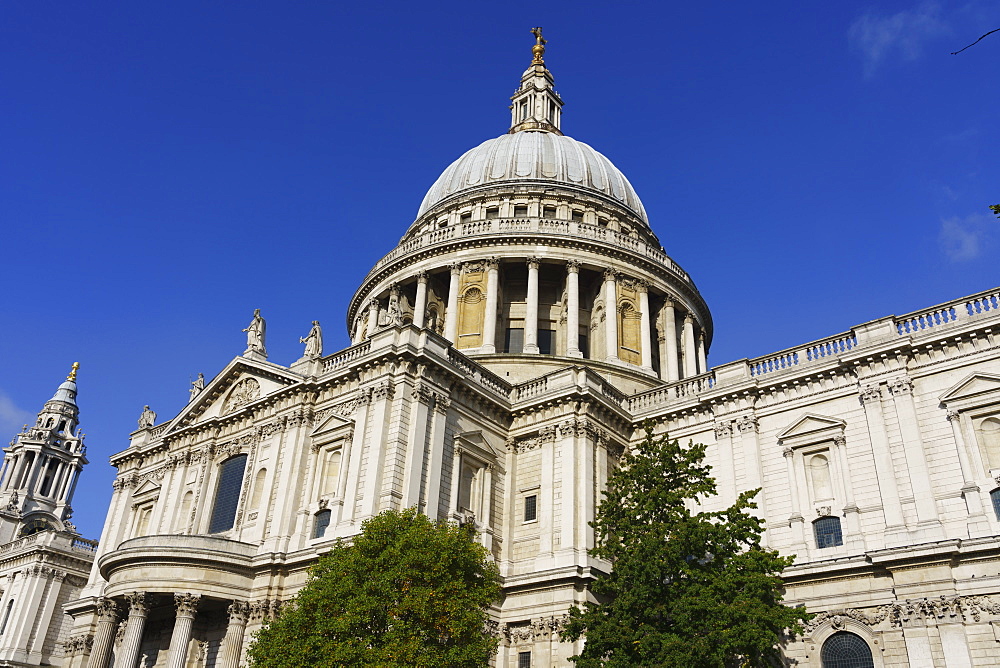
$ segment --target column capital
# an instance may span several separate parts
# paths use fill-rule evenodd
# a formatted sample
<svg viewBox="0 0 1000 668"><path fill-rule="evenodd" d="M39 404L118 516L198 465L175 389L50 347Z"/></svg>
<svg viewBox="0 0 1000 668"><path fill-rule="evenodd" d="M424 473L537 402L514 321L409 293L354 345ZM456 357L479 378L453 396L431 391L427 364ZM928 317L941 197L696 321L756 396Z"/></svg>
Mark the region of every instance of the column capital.
<svg viewBox="0 0 1000 668"><path fill-rule="evenodd" d="M877 383L863 386L859 388L860 401L864 404L868 404L881 400L881 393L879 385Z"/></svg>
<svg viewBox="0 0 1000 668"><path fill-rule="evenodd" d="M419 271L416 275L417 282L426 284L429 276L427 271Z"/></svg>
<svg viewBox="0 0 1000 668"><path fill-rule="evenodd" d="M390 285L390 295L398 296L400 292L399 282L395 282Z"/></svg>
<svg viewBox="0 0 1000 668"><path fill-rule="evenodd" d="M372 297L369 299L368 306L369 310L374 310L379 308L379 299L376 297Z"/></svg>
<svg viewBox="0 0 1000 668"><path fill-rule="evenodd" d="M946 417L948 421L955 421L960 420L961 416L960 412L956 410L948 410L946 413Z"/></svg>
<svg viewBox="0 0 1000 668"><path fill-rule="evenodd" d="M650 284L647 280L640 278L635 278L634 282L637 289L640 293L647 293L648 295Z"/></svg>
<svg viewBox="0 0 1000 668"><path fill-rule="evenodd" d="M113 622L117 620L119 609L118 602L113 599L103 597L98 599L97 606L97 614L100 621L109 621Z"/></svg>
<svg viewBox="0 0 1000 668"><path fill-rule="evenodd" d="M232 624L244 624L246 623L249 610L249 604L243 601L234 600L228 607L229 623Z"/></svg>
<svg viewBox="0 0 1000 668"><path fill-rule="evenodd" d="M904 375L889 381L888 387L892 396L898 396L911 393L913 386L913 382L909 377Z"/></svg>
<svg viewBox="0 0 1000 668"><path fill-rule="evenodd" d="M188 593L175 593L174 600L177 616L183 616L194 617L200 601L201 596L196 594Z"/></svg>
<svg viewBox="0 0 1000 668"><path fill-rule="evenodd" d="M720 422L714 425L714 430L716 439L729 437L732 435L733 425L732 421L723 421L725 422Z"/></svg>
<svg viewBox="0 0 1000 668"><path fill-rule="evenodd" d="M684 315L683 320L685 325L694 323L694 317L691 312L686 312Z"/></svg>
<svg viewBox="0 0 1000 668"><path fill-rule="evenodd" d="M607 268L603 273L605 281L616 281L619 274L615 269L611 268Z"/></svg>
<svg viewBox="0 0 1000 668"><path fill-rule="evenodd" d="M527 266L531 269L538 269L540 264L539 258L533 256L526 259Z"/></svg>
<svg viewBox="0 0 1000 668"><path fill-rule="evenodd" d="M129 606L129 615L140 615L145 616L148 612L149 607L147 597L147 593L141 591L139 592L132 592L125 595L126 600Z"/></svg>
<svg viewBox="0 0 1000 668"><path fill-rule="evenodd" d="M462 269L463 263L459 262L454 262L449 265L450 273L453 275L460 275Z"/></svg>
<svg viewBox="0 0 1000 668"><path fill-rule="evenodd" d="M495 256L491 256L485 260L485 265L487 270L498 270L499 266L499 259Z"/></svg>
<svg viewBox="0 0 1000 668"><path fill-rule="evenodd" d="M835 436L833 440L836 447L844 447L846 444L846 437L842 434L840 434Z"/></svg>
<svg viewBox="0 0 1000 668"><path fill-rule="evenodd" d="M566 267L567 273L578 273L580 268L581 263L577 260L571 259L566 261Z"/></svg>
<svg viewBox="0 0 1000 668"><path fill-rule="evenodd" d="M784 458L791 458L794 454L794 450L790 447L785 447L782 452Z"/></svg>

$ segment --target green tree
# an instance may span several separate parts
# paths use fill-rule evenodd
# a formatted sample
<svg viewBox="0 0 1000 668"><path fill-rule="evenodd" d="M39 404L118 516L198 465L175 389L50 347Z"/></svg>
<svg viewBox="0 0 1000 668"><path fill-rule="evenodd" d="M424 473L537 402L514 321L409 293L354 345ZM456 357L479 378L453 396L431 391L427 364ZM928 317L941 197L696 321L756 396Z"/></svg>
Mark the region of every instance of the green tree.
<svg viewBox="0 0 1000 668"><path fill-rule="evenodd" d="M598 577L590 588L598 602L572 609L563 637L571 641L586 635L584 650L572 660L582 668L647 666L689 668L758 667L780 664L779 645L787 632L800 633L810 613L783 605L780 572L794 560L760 547L762 521L748 512L757 506L752 500L759 489L742 493L731 507L717 512L692 512L700 500L717 493L710 466L703 463L705 445L691 444L685 447L665 436L654 436L649 424L644 442L623 456L620 468L613 472L593 524L597 547L591 553L612 562L612 572Z"/></svg>
<svg viewBox="0 0 1000 668"><path fill-rule="evenodd" d="M312 567L309 582L275 620L260 631L249 649L250 665L260 668L285 668L351 666L485 666L496 649L497 640L486 631L487 609L500 598L500 574L483 547L474 541L474 529L443 522L435 522L411 509L402 512L388 511L366 521L350 545L340 541Z"/></svg>

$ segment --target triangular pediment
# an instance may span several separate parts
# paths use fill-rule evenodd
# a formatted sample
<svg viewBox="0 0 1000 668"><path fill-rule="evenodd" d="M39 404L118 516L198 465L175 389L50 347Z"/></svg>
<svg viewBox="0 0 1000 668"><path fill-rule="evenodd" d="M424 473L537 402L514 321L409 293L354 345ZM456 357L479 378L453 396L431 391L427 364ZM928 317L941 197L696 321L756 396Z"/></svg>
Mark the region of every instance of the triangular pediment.
<svg viewBox="0 0 1000 668"><path fill-rule="evenodd" d="M314 429L311 435L315 438L323 436L328 434L335 433L343 428L353 426L354 422L352 420L339 416L335 414L331 414L319 423Z"/></svg>
<svg viewBox="0 0 1000 668"><path fill-rule="evenodd" d="M269 363L238 357L209 382L171 422L166 433L197 423L235 413L265 397L301 381L301 377L285 368Z"/></svg>
<svg viewBox="0 0 1000 668"><path fill-rule="evenodd" d="M455 439L456 443L460 443L474 450L478 450L480 455L491 456L494 458L502 458L506 453L493 446L482 434L482 430L475 430L456 434Z"/></svg>
<svg viewBox="0 0 1000 668"><path fill-rule="evenodd" d="M149 479L146 479L133 493L133 499L150 496L151 497L158 496L161 486Z"/></svg>
<svg viewBox="0 0 1000 668"><path fill-rule="evenodd" d="M995 392L1000 392L1000 375L984 373L975 373L959 382L940 397L941 403L972 398Z"/></svg>
<svg viewBox="0 0 1000 668"><path fill-rule="evenodd" d="M779 441L791 438L813 435L828 430L843 430L847 424L842 420L815 414L806 414L793 423L788 427L777 435Z"/></svg>

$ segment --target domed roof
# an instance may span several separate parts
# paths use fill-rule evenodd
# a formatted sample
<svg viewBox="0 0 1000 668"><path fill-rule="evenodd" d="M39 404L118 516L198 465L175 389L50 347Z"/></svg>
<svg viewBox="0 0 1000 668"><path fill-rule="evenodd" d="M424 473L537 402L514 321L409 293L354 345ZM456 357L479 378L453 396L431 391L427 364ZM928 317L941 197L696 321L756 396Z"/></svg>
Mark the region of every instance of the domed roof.
<svg viewBox="0 0 1000 668"><path fill-rule="evenodd" d="M515 183L519 181L545 181L579 187L596 191L628 207L648 225L648 221L641 201L626 177L603 155L584 143L569 137L545 131L519 131L488 140L468 151L446 169L427 192L417 213L418 218L441 201L463 191L503 183Z"/></svg>

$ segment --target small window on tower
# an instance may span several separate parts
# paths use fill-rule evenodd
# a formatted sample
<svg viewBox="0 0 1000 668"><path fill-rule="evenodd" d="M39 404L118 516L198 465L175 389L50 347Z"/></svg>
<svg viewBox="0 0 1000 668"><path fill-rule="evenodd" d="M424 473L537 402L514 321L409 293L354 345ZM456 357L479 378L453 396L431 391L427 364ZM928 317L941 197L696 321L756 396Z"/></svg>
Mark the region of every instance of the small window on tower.
<svg viewBox="0 0 1000 668"><path fill-rule="evenodd" d="M579 210L573 210L571 216L571 220L575 222L583 222L583 212Z"/></svg>
<svg viewBox="0 0 1000 668"><path fill-rule="evenodd" d="M543 209L543 217L546 218L553 219L557 216L557 211L556 207L552 206L545 206Z"/></svg>
<svg viewBox="0 0 1000 668"><path fill-rule="evenodd" d="M537 520L537 495L530 495L525 497L524 502L524 522L529 522Z"/></svg>
<svg viewBox="0 0 1000 668"><path fill-rule="evenodd" d="M499 208L495 207L490 207L485 210L485 219L490 220L495 219L499 217Z"/></svg>
<svg viewBox="0 0 1000 668"><path fill-rule="evenodd" d="M470 213L463 213L460 217L460 223L464 224L467 223L471 222L472 218L472 214Z"/></svg>
<svg viewBox="0 0 1000 668"><path fill-rule="evenodd" d="M531 651L523 651L518 653L518 668L531 668Z"/></svg>
<svg viewBox="0 0 1000 668"><path fill-rule="evenodd" d="M528 216L528 205L515 205L514 210L514 218L524 218Z"/></svg>

